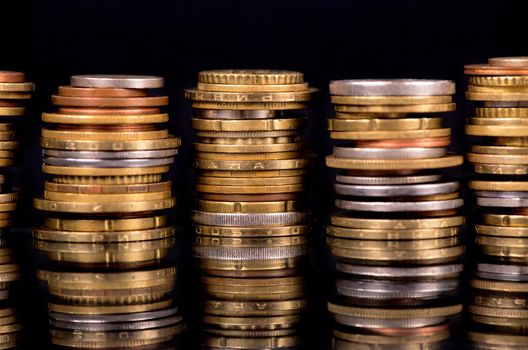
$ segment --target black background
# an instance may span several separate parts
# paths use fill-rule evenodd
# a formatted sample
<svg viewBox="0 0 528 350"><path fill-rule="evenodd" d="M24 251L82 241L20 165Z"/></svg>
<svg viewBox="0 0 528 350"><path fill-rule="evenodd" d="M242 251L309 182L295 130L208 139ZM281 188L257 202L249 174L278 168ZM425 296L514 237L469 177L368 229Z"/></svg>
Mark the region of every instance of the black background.
<svg viewBox="0 0 528 350"><path fill-rule="evenodd" d="M19 180L26 192L26 202L22 209L22 226L28 227L38 223L39 217L31 208L30 197L39 194L42 188L38 143L40 111L50 110L50 96L60 84L67 84L71 74L103 73L148 74L165 76L171 100L171 131L182 136L184 145L178 158L174 179L179 204L175 214L179 223L185 225L192 202L190 110L189 105L183 98L182 89L195 85L197 71L216 68L268 68L297 70L305 73L305 79L323 92L314 106L309 134L319 155L312 192L312 205L317 215L315 244L320 244L320 229L332 207L331 178L324 170L323 156L331 152L323 120L332 114L326 87L330 80L350 78L441 78L457 80L459 111L450 117L448 124L454 128L454 150L462 152L464 143L462 129L465 116L463 101L463 64L485 62L488 57L526 54L528 27L526 23L525 1L445 0L441 1L375 0L323 1L293 0L273 1L93 0L2 1L0 3L0 69L24 71L37 86L33 111L25 128L27 145ZM33 348L45 341L45 298L37 290L35 281L30 279L22 296ZM320 304L312 319L318 339L325 332L324 293L331 280L325 272L324 250L320 248L316 250L317 267L312 270L315 298ZM180 288L183 292L184 309L192 323L198 313L190 264L187 258L184 239L183 276ZM29 273L37 258L31 252L28 232L23 257Z"/></svg>

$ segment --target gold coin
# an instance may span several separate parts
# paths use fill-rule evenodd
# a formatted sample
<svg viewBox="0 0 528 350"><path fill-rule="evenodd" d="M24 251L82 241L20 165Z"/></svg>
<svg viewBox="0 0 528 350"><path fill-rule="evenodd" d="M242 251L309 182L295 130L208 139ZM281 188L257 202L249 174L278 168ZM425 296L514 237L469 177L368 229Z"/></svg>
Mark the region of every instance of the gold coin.
<svg viewBox="0 0 528 350"><path fill-rule="evenodd" d="M496 137L492 139L491 140L491 144L495 146L508 146L523 147L528 146L528 137L509 137L505 136L507 137Z"/></svg>
<svg viewBox="0 0 528 350"><path fill-rule="evenodd" d="M225 286L248 287L256 287L260 286L265 287L275 286L296 285L302 285L306 279L300 276L280 278L266 279L255 279L257 278L250 279L228 278L211 277L207 276L202 276L201 279L202 283L213 286Z"/></svg>
<svg viewBox="0 0 528 350"><path fill-rule="evenodd" d="M471 287L478 289L508 293L524 293L528 292L528 283L516 282L494 281L490 280L476 279L470 279L469 283Z"/></svg>
<svg viewBox="0 0 528 350"><path fill-rule="evenodd" d="M528 191L528 181L486 181L474 180L469 182L469 188L473 190L490 191Z"/></svg>
<svg viewBox="0 0 528 350"><path fill-rule="evenodd" d="M335 105L336 112L370 113L432 113L449 112L454 111L456 107L455 103L439 103L437 104L406 105L371 105L365 106L339 105Z"/></svg>
<svg viewBox="0 0 528 350"><path fill-rule="evenodd" d="M202 319L203 323L216 325L222 329L253 330L280 329L285 329L292 328L301 321L301 315L297 314L292 315L264 317L239 317L241 316L234 317L218 316L204 315ZM269 303L269 301L263 301L261 302Z"/></svg>
<svg viewBox="0 0 528 350"><path fill-rule="evenodd" d="M517 175L524 175L528 174L528 166L522 165L514 165L492 164L473 164L473 168L476 173L487 174L494 174Z"/></svg>
<svg viewBox="0 0 528 350"><path fill-rule="evenodd" d="M299 269L306 266L306 253L291 258L269 259L241 260L213 259L197 258L198 265L206 274L214 276L245 278L250 277L268 278L288 276L299 273Z"/></svg>
<svg viewBox="0 0 528 350"><path fill-rule="evenodd" d="M175 233L174 227L161 227L163 228L127 231L111 231L107 232L95 231L72 231L52 230L45 228L35 229L33 232L33 238L35 239L62 242L66 242L79 243L83 242L87 243L116 242L121 242L124 244L130 242L142 241L167 238L173 237Z"/></svg>
<svg viewBox="0 0 528 350"><path fill-rule="evenodd" d="M524 247L516 247L502 246L502 247L479 244L480 251L485 255L493 256L494 257L498 257L503 260L516 263L523 263L528 256L528 248Z"/></svg>
<svg viewBox="0 0 528 350"><path fill-rule="evenodd" d="M300 288L289 286L263 287L251 288L250 290L244 289L242 291L240 287L230 286L223 286L219 287L215 286L204 287L208 295L217 298L236 301L273 301L297 299L305 297L305 292Z"/></svg>
<svg viewBox="0 0 528 350"><path fill-rule="evenodd" d="M50 229L57 230L90 232L99 231L120 231L143 230L158 228L165 226L167 222L167 217L163 215L164 216L153 216L136 218L114 219L102 219L98 220L82 219L67 219L46 217L44 220L44 226Z"/></svg>
<svg viewBox="0 0 528 350"><path fill-rule="evenodd" d="M18 92L2 91L0 88L0 99L5 100L27 100L31 99L32 95L30 93Z"/></svg>
<svg viewBox="0 0 528 350"><path fill-rule="evenodd" d="M119 266L119 268L135 268L149 266L153 264L159 264L161 260L167 256L168 252L172 245L172 243L165 247L155 248L149 250L139 251L105 251L91 252L81 252L59 251L51 249L46 251L42 250L49 260L59 263L85 267L86 266L99 268L102 267L111 268L115 266Z"/></svg>
<svg viewBox="0 0 528 350"><path fill-rule="evenodd" d="M508 308L512 309L521 308L526 308L528 305L528 300L524 297L516 297L512 295L511 297L502 297L497 295L493 293L484 292L483 295L474 295L473 301L475 305L492 307L497 308Z"/></svg>
<svg viewBox="0 0 528 350"><path fill-rule="evenodd" d="M448 339L450 336L450 331L448 327L447 329L432 334L422 335L414 335L404 336L380 335L362 334L343 332L337 330L333 330L333 334L339 341L344 340L347 342L356 343L363 345L370 345L382 348L386 345L393 347L404 346L406 350L413 345L417 345L422 348L425 344L429 344L442 341ZM342 349L339 347L335 347L335 349Z"/></svg>
<svg viewBox="0 0 528 350"><path fill-rule="evenodd" d="M13 159L9 159L5 158L7 159L0 159L0 167L6 167L14 165L14 163Z"/></svg>
<svg viewBox="0 0 528 350"><path fill-rule="evenodd" d="M306 148L307 144L302 142L298 142L294 143L265 144L246 145L232 144L193 143L197 152L202 152L227 153L262 153L287 152L298 151L302 150Z"/></svg>
<svg viewBox="0 0 528 350"><path fill-rule="evenodd" d="M466 92L466 97L468 100L481 101L528 101L528 92L508 92L510 93L502 92Z"/></svg>
<svg viewBox="0 0 528 350"><path fill-rule="evenodd" d="M37 198L34 198L34 207L38 210L56 212L79 213L91 214L102 213L121 213L144 212L167 209L171 208L175 206L175 199L172 198L160 200L146 201L130 202L93 203L89 202L85 203L79 202L60 202Z"/></svg>
<svg viewBox="0 0 528 350"><path fill-rule="evenodd" d="M307 234L311 228L307 225L283 226L259 227L222 227L210 226L194 225L194 232L199 235L219 237L272 237L291 236Z"/></svg>
<svg viewBox="0 0 528 350"><path fill-rule="evenodd" d="M411 114L405 113L364 113L346 112L342 112L336 111L335 118L340 119L350 120L373 119L387 120L390 119L402 119L409 118Z"/></svg>
<svg viewBox="0 0 528 350"><path fill-rule="evenodd" d="M157 200L167 199L171 197L171 190L166 191L156 192L138 193L116 194L85 194L62 192L44 191L44 198L51 201L77 202L100 203L143 201L143 202Z"/></svg>
<svg viewBox="0 0 528 350"><path fill-rule="evenodd" d="M328 225L326 229L327 234L331 236L352 239L388 240L415 240L432 239L457 236L462 232L461 227L448 227L442 228L420 229L391 230L389 229L360 229L346 228Z"/></svg>
<svg viewBox="0 0 528 350"><path fill-rule="evenodd" d="M296 336L265 337L257 338L246 338L224 337L216 336L218 337L208 336L202 340L203 346L215 348L219 348L255 349L284 348L289 348L294 347L300 344L300 338Z"/></svg>
<svg viewBox="0 0 528 350"><path fill-rule="evenodd" d="M98 305L102 306L109 305L125 305L149 303L165 299L173 290L173 282L152 287L140 288L128 288L120 290L96 290L92 291L80 290L69 290L58 288L51 286L48 287L48 293L63 302L74 305Z"/></svg>
<svg viewBox="0 0 528 350"><path fill-rule="evenodd" d="M261 317L270 316L277 316L294 314L298 313L307 306L307 300L302 299L298 300L259 302L238 302L214 300L203 300L203 311L207 314L212 315L235 316L257 316Z"/></svg>
<svg viewBox="0 0 528 350"><path fill-rule="evenodd" d="M219 177L223 178L230 177L239 179L240 178L263 178L286 177L297 177L306 175L307 170L303 169L295 169L273 170L232 170L201 170L200 175L208 177Z"/></svg>
<svg viewBox="0 0 528 350"><path fill-rule="evenodd" d="M387 319L399 319L403 318L407 319L418 318L432 318L450 316L460 313L462 310L462 304L458 304L445 306L435 307L409 308L393 309L395 308L377 308L357 306L349 306L336 304L329 302L328 305L328 309L330 313L341 315L346 315L352 317L368 318Z"/></svg>
<svg viewBox="0 0 528 350"><path fill-rule="evenodd" d="M198 82L197 88L204 91L227 92L241 92L245 93L252 92L259 92L263 93L268 92L293 92L304 91L308 90L308 83L284 84L260 84L256 85L254 84L222 84L214 83L212 84L208 83Z"/></svg>
<svg viewBox="0 0 528 350"><path fill-rule="evenodd" d="M467 153L467 158L469 162L481 164L498 164L503 165L514 164L519 164L523 165L528 163L528 155L507 155L485 154L471 153Z"/></svg>
<svg viewBox="0 0 528 350"><path fill-rule="evenodd" d="M523 215L501 214L484 213L482 216L482 223L487 225L500 226L509 226L524 227L528 227L528 216Z"/></svg>
<svg viewBox="0 0 528 350"><path fill-rule="evenodd" d="M49 123L72 124L90 124L88 125L97 124L141 124L162 123L166 123L169 119L169 115L165 113L161 114L126 115L78 115L54 113L42 113L42 120Z"/></svg>
<svg viewBox="0 0 528 350"><path fill-rule="evenodd" d="M42 138L40 143L42 148L76 151L125 151L146 150L175 149L181 145L181 139L172 136L167 138L150 140L131 140L127 141L105 140L77 140L73 139L69 140L61 140L45 138Z"/></svg>
<svg viewBox="0 0 528 350"><path fill-rule="evenodd" d="M173 303L172 299L170 299L154 303L134 305L110 306L79 306L60 304L52 303L48 303L48 307L50 311L71 314L94 315L117 314L143 312L158 310L168 307Z"/></svg>
<svg viewBox="0 0 528 350"><path fill-rule="evenodd" d="M476 243L479 245L486 245L499 247L518 248L528 248L528 240L523 237L519 238L518 237L512 238L504 237L482 236L483 235L476 237Z"/></svg>
<svg viewBox="0 0 528 350"><path fill-rule="evenodd" d="M118 243L91 243L55 242L38 240L34 242L34 246L38 249L45 251L60 252L66 252L71 254L80 253L96 253L103 252L107 253L114 252L141 252L170 247L174 240L173 238L166 238L168 239L163 239L147 241L131 242L122 244Z"/></svg>
<svg viewBox="0 0 528 350"><path fill-rule="evenodd" d="M11 150L18 149L20 146L20 142L18 141L0 141L0 149L3 150Z"/></svg>
<svg viewBox="0 0 528 350"><path fill-rule="evenodd" d="M0 116L5 117L17 116L26 114L26 108L24 107L0 107Z"/></svg>
<svg viewBox="0 0 528 350"><path fill-rule="evenodd" d="M77 283L82 284L86 284L88 289L101 289L101 285L109 285L109 288L119 288L118 284L140 281L164 279L168 279L172 280L176 274L176 267L171 266L162 268L151 269L140 271L106 272L71 272L37 269L37 277L57 286L65 286L69 285L73 286Z"/></svg>
<svg viewBox="0 0 528 350"><path fill-rule="evenodd" d="M282 102L300 102L309 101L317 90L318 89L309 88L309 90L293 92L215 92L205 91L194 89L185 89L185 98L195 101L228 102L243 103L259 103Z"/></svg>
<svg viewBox="0 0 528 350"><path fill-rule="evenodd" d="M485 136L520 137L524 137L528 136L528 126L521 126L499 125L465 125L465 132L467 135L480 136Z"/></svg>
<svg viewBox="0 0 528 350"><path fill-rule="evenodd" d="M182 331L184 327L183 325L179 325L172 327L176 330L170 333L170 335L163 335L165 336L156 335L156 338L150 339L123 339L112 341L105 341L101 343L97 343L95 344L105 348L125 348L132 347L132 348L144 346L151 346L171 341L174 336ZM94 347L94 342L92 341L73 340L51 337L51 341L54 345L69 348L81 348L85 349ZM57 330L51 329L55 332Z"/></svg>
<svg viewBox="0 0 528 350"><path fill-rule="evenodd" d="M528 86L528 76L469 76L468 79L468 83L472 85L484 86L495 87L513 87L517 86L522 87Z"/></svg>
<svg viewBox="0 0 528 350"><path fill-rule="evenodd" d="M81 343L90 343L96 347L113 348L126 347L130 346L133 347L137 346L134 341L138 340L141 341L150 339L154 340L161 339L177 334L182 329L181 325L173 325L157 328L137 330L130 330L115 332L99 332L72 330L66 330L55 328L50 329L51 336L55 340L70 341L76 344ZM85 346L72 346L75 347L80 347L85 348ZM113 344L120 344L122 346L117 346ZM111 347L109 343L113 345Z"/></svg>
<svg viewBox="0 0 528 350"><path fill-rule="evenodd" d="M201 137L200 141L204 144L212 145L233 146L241 147L244 146L255 146L265 145L268 147L274 145L293 143L297 143L303 141L302 136L280 136L278 137L256 137L234 138L230 137L226 138L222 137Z"/></svg>
<svg viewBox="0 0 528 350"><path fill-rule="evenodd" d="M194 163L195 168L207 170L217 170L240 171L253 171L276 170L292 170L305 168L310 164L311 160L307 159L296 159L274 160L250 161L219 161L196 159Z"/></svg>
<svg viewBox="0 0 528 350"><path fill-rule="evenodd" d="M222 141L216 142L213 143L233 143L230 139L249 139L255 139L259 140L265 138L290 137L294 137L301 136L301 130L274 130L272 131L243 131L239 132L233 131L196 131L195 134L197 137L201 138L204 143L203 139L210 139L212 138L216 140L220 139Z"/></svg>
<svg viewBox="0 0 528 350"><path fill-rule="evenodd" d="M354 249L371 250L373 255L377 254L377 250L410 250L433 249L449 247L456 245L460 243L459 237L453 237L434 239L417 239L408 241L394 240L385 241L375 240L368 240L364 239L356 240L328 237L326 238L327 243L331 248Z"/></svg>
<svg viewBox="0 0 528 350"><path fill-rule="evenodd" d="M280 201L258 202L227 202L203 200L197 200L197 205L200 211L226 213L267 213L280 212L299 211L304 204L299 201Z"/></svg>
<svg viewBox="0 0 528 350"><path fill-rule="evenodd" d="M518 309L499 308L474 305L469 305L468 311L473 314L487 316L496 317L511 318L515 318L528 319L528 310Z"/></svg>
<svg viewBox="0 0 528 350"><path fill-rule="evenodd" d="M82 131L60 130L43 129L41 131L42 138L46 139L47 138L52 139L73 141L77 140L104 141L121 141L144 140L164 139L169 137L168 130L138 131L131 132L127 131L112 132L108 131Z"/></svg>
<svg viewBox="0 0 528 350"><path fill-rule="evenodd" d="M13 139L16 137L16 133L13 131L0 131L0 140L4 141L8 141Z"/></svg>
<svg viewBox="0 0 528 350"><path fill-rule="evenodd" d="M58 184L75 185L97 185L101 186L112 185L118 185L116 186L125 185L150 184L160 182L162 178L161 174L144 174L146 175L112 176L104 176L100 177L94 176L71 176L65 175L57 176L53 176L53 182Z"/></svg>
<svg viewBox="0 0 528 350"><path fill-rule="evenodd" d="M331 101L333 104L344 105L368 105L383 106L387 105L391 106L410 105L420 105L441 104L452 103L452 96L448 95L442 96L353 96L349 95L345 96L339 95L331 95Z"/></svg>
<svg viewBox="0 0 528 350"><path fill-rule="evenodd" d="M521 118L528 117L528 108L498 108L500 107L494 108L478 107L474 109L476 117L483 118Z"/></svg>
<svg viewBox="0 0 528 350"><path fill-rule="evenodd" d="M131 194L148 193L164 191L169 191L171 188L171 181L167 181L154 183L141 184L111 185L72 184L65 184L47 181L45 181L44 187L46 191L86 194Z"/></svg>
<svg viewBox="0 0 528 350"><path fill-rule="evenodd" d="M515 226L499 226L479 225L475 226L477 234L482 235L496 236L505 237L528 237L528 228Z"/></svg>
<svg viewBox="0 0 528 350"><path fill-rule="evenodd" d="M467 91L472 93L499 94L522 93L528 93L528 86L487 86L471 85L467 85Z"/></svg>
<svg viewBox="0 0 528 350"><path fill-rule="evenodd" d="M14 202L15 203L0 203L0 212L7 212L16 210L18 206L18 203Z"/></svg>
<svg viewBox="0 0 528 350"><path fill-rule="evenodd" d="M193 102L192 107L197 109L230 110L290 110L303 109L307 108L306 102L247 102L243 103L233 102Z"/></svg>
<svg viewBox="0 0 528 350"><path fill-rule="evenodd" d="M442 127L442 118L409 118L405 119L328 119L327 122L328 130L333 131L405 131L412 130L437 129Z"/></svg>
<svg viewBox="0 0 528 350"><path fill-rule="evenodd" d="M196 181L198 186L208 186L203 188L208 188L211 186L222 186L239 187L242 191L243 189L239 184L244 184L245 186L258 187L265 186L269 187L274 186L284 186L299 185L303 184L305 177L303 176L275 177L262 177L264 178L254 177L241 178L223 177L198 176ZM209 192L204 190L203 192Z"/></svg>
<svg viewBox="0 0 528 350"><path fill-rule="evenodd" d="M212 131L232 131L236 132L247 131L264 131L287 130L294 130L302 128L307 125L307 119L305 118L270 119L256 120L234 120L212 119L203 119L191 118L191 124L192 128L197 130Z"/></svg>
<svg viewBox="0 0 528 350"><path fill-rule="evenodd" d="M252 69L247 70L239 69L226 69L222 70L209 70L198 72L198 82L214 84L232 84L255 85L286 84L296 84L303 83L303 74L299 72L282 70L274 70Z"/></svg>
<svg viewBox="0 0 528 350"><path fill-rule="evenodd" d="M274 237L258 237L256 238L252 237L246 238L234 237L217 237L198 235L195 238L194 244L198 246L206 246L226 248L233 247L277 247L301 245L305 245L309 243L309 238L305 236Z"/></svg>
<svg viewBox="0 0 528 350"><path fill-rule="evenodd" d="M0 83L0 91L3 92L29 92L34 91L35 87L33 83L27 82L23 82L21 83Z"/></svg>
<svg viewBox="0 0 528 350"><path fill-rule="evenodd" d="M338 258L366 261L373 261L378 263L382 262L389 263L394 261L424 264L435 264L453 261L461 257L464 251L464 246L454 246L452 247L434 249L414 250L377 250L377 251L357 249L348 249L333 247L331 247L331 252Z"/></svg>
<svg viewBox="0 0 528 350"><path fill-rule="evenodd" d="M244 186L237 185L233 186L226 186L212 185L196 184L195 188L197 192L209 193L226 194L272 194L281 193L302 192L305 188L304 184L300 184L284 185L272 185Z"/></svg>
<svg viewBox="0 0 528 350"><path fill-rule="evenodd" d="M391 170L414 169L432 169L454 167L463 164L463 157L454 155L450 156L426 159L363 159L337 158L332 155L326 157L326 165L331 168L344 169L371 170Z"/></svg>
<svg viewBox="0 0 528 350"><path fill-rule="evenodd" d="M468 118L468 123L476 125L482 125L489 126L487 125L508 126L528 126L528 119L524 118Z"/></svg>
<svg viewBox="0 0 528 350"><path fill-rule="evenodd" d="M478 344L480 343L485 344L487 349L490 345L495 347L492 348L496 350L496 346L504 346L504 349L512 349L511 346L519 347L518 346L524 347L528 342L528 336L506 334L488 333L484 333L472 331L468 331L467 336L469 340Z"/></svg>
<svg viewBox="0 0 528 350"><path fill-rule="evenodd" d="M42 167L43 172L48 174L57 175L82 176L89 176L93 177L102 176L129 176L142 175L161 174L169 171L169 167L167 166L144 167L124 168L104 168L82 167L53 166L44 164Z"/></svg>
<svg viewBox="0 0 528 350"><path fill-rule="evenodd" d="M444 228L460 226L464 224L464 217L460 216L455 216L436 218L408 219L377 219L359 218L348 216L347 212L342 212L331 215L331 224L338 226L351 228L372 229L384 230L388 229L393 230L424 229Z"/></svg>
<svg viewBox="0 0 528 350"><path fill-rule="evenodd" d="M336 132L331 132L329 136L333 139L348 140L382 140L389 139L393 140L408 139L421 138L444 137L451 135L451 129L447 128L443 128L439 129L412 130L400 131L358 131Z"/></svg>
<svg viewBox="0 0 528 350"><path fill-rule="evenodd" d="M290 152L278 152L256 153L217 153L195 152L195 158L205 160L218 160L237 161L235 160L244 161L252 161L279 160L300 158L304 157L309 158L311 154L306 151L294 151Z"/></svg>
<svg viewBox="0 0 528 350"><path fill-rule="evenodd" d="M528 155L528 147L502 146L489 146L472 145L469 150L473 153L493 154L500 155Z"/></svg>

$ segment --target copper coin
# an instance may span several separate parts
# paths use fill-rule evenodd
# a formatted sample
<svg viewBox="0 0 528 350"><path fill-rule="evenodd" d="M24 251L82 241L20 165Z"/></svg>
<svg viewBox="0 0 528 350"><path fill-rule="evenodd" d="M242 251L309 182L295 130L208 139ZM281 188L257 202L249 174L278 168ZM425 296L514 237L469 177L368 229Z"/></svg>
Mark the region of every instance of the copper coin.
<svg viewBox="0 0 528 350"><path fill-rule="evenodd" d="M356 147L369 148L400 148L415 147L426 148L441 147L445 147L450 145L450 137L435 137L433 138L402 139L386 140L375 140L355 141L354 144Z"/></svg>
<svg viewBox="0 0 528 350"><path fill-rule="evenodd" d="M8 71L4 71L0 70L0 82L3 83L20 83L25 82L26 77L24 73L20 72Z"/></svg>
<svg viewBox="0 0 528 350"><path fill-rule="evenodd" d="M101 97L112 98L120 98L141 97L145 97L150 96L146 90L136 89L110 88L84 88L68 86L60 86L58 90L58 95L62 96L73 97L86 97L97 98Z"/></svg>
<svg viewBox="0 0 528 350"><path fill-rule="evenodd" d="M404 176L420 174L421 172L420 170L412 169L406 170L342 170L340 174L351 176Z"/></svg>
<svg viewBox="0 0 528 350"><path fill-rule="evenodd" d="M24 107L24 104L22 103L17 102L13 102L10 100L4 100L0 99L0 107Z"/></svg>
<svg viewBox="0 0 528 350"><path fill-rule="evenodd" d="M63 108L65 107L57 109L59 113L71 115L138 115L153 114L157 114L161 113L161 108L121 108L117 109L113 108Z"/></svg>
<svg viewBox="0 0 528 350"><path fill-rule="evenodd" d="M464 73L468 75L495 75L493 76L500 75L528 75L528 69L524 68L518 69L511 67L507 67L491 66L487 64L473 64L464 66Z"/></svg>
<svg viewBox="0 0 528 350"><path fill-rule="evenodd" d="M440 333L449 330L450 326L450 322L446 322L441 324L432 326L428 326L415 328L369 328L367 333L374 334L384 335L391 336L419 336L432 335Z"/></svg>
<svg viewBox="0 0 528 350"><path fill-rule="evenodd" d="M136 131L149 131L156 130L155 126L147 124L131 124L101 125L76 125L60 124L54 129L57 130L82 131L121 131L125 132Z"/></svg>
<svg viewBox="0 0 528 350"><path fill-rule="evenodd" d="M202 193L200 196L202 199L220 201L246 201L251 202L272 201L295 200L299 198L299 195L295 193L271 194L261 194L257 195L251 194L218 194Z"/></svg>
<svg viewBox="0 0 528 350"><path fill-rule="evenodd" d="M59 106L82 107L114 108L135 107L155 107L168 105L168 96L137 97L126 97L122 98L104 97L73 97L54 95L52 97L52 103Z"/></svg>

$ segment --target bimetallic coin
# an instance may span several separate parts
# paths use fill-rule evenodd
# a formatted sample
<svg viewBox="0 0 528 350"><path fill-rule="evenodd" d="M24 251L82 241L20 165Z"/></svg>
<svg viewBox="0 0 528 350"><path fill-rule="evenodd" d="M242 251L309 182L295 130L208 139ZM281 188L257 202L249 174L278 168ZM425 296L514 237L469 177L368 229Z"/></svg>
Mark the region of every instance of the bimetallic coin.
<svg viewBox="0 0 528 350"><path fill-rule="evenodd" d="M164 80L162 77L133 75L75 75L71 77L71 85L74 87L108 88L146 89L161 88L164 86Z"/></svg>
<svg viewBox="0 0 528 350"><path fill-rule="evenodd" d="M438 183L421 184L401 185L355 185L335 184L334 188L337 194L344 195L373 197L418 196L451 193L459 190L460 186L458 182L443 182Z"/></svg>
<svg viewBox="0 0 528 350"><path fill-rule="evenodd" d="M363 148L341 147L336 147L335 145L333 156L340 158L378 159L405 159L428 158L444 157L447 153L447 148Z"/></svg>
<svg viewBox="0 0 528 350"><path fill-rule="evenodd" d="M455 85L453 81L443 80L396 79L388 80L373 80L366 79L362 80L339 80L330 82L330 93L333 95L371 96L424 96L447 95L451 95L455 93Z"/></svg>

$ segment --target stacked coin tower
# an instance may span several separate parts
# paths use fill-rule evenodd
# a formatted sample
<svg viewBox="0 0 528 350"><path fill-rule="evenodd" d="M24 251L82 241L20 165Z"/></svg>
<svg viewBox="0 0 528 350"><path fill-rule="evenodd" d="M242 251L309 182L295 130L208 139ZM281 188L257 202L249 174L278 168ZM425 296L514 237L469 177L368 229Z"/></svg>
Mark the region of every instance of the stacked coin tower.
<svg viewBox="0 0 528 350"><path fill-rule="evenodd" d="M17 139L16 130L17 125L26 112L26 103L31 97L34 87L33 83L27 82L24 73L7 71L0 71L0 182L0 314L0 349L13 348L17 346L19 336L20 324L16 322L15 310L10 299L14 283L18 280L19 274L18 264L14 262L13 250L9 248L9 229L13 224L13 216L16 209L19 195L13 189L9 167L14 166L20 143Z"/></svg>
<svg viewBox="0 0 528 350"><path fill-rule="evenodd" d="M303 75L297 72L258 70L220 70L200 72L198 87L186 91L186 97L191 100L195 113L191 124L199 140L195 144L195 167L197 171L197 209L192 215L195 231L194 255L203 273L202 282L206 296L203 301L204 349L264 349L289 348L298 345L297 330L306 301L302 268L308 252L309 215L302 200L305 176L311 159L302 135L307 118L292 112L305 108L313 92L303 80Z"/></svg>
<svg viewBox="0 0 528 350"><path fill-rule="evenodd" d="M34 200L35 208L47 212L44 225L34 230L35 246L52 260L49 264L38 271L38 277L47 282L51 299L49 303L51 341L57 345L76 348L132 348L167 342L183 329L181 318L173 304L172 296L176 267L161 260L166 256L174 241L174 228L167 224L167 219L162 211L174 207L175 201L171 194L171 181L163 178L176 155L180 140L169 135L166 125L170 116L161 110L168 104L168 98L159 93L164 83L163 78L146 76L72 76L70 86L62 86L52 100L57 109L55 113L43 113L42 120L49 124L42 130L43 170L48 176L43 197Z"/></svg>
<svg viewBox="0 0 528 350"><path fill-rule="evenodd" d="M443 178L438 169L459 166L463 157L446 154L450 141L450 129L442 127L442 119L439 114L455 110L452 99L455 89L454 82L441 80L344 80L330 82L330 90L337 115L327 121L331 138L337 141L332 155L327 157L327 165L338 170L335 187L337 212L332 215L330 224L327 228L327 243L337 262L337 296L329 302L328 308L335 322L333 333L333 345L335 349L436 349L450 336L449 317L460 312L462 307L453 296L458 288L462 266L459 261L464 250L459 237L464 220L457 210L464 204L459 194L459 183Z"/></svg>
<svg viewBox="0 0 528 350"><path fill-rule="evenodd" d="M466 134L478 138L470 146L467 158L474 171L474 179L468 183L476 198L479 214L476 226L477 235L476 248L478 255L474 277L470 282L473 291L472 302L468 310L473 324L468 337L474 349L525 349L528 343L528 262L528 182L526 178L528 171L528 57L504 57L489 59L488 64L467 65L464 72L469 76L467 99L475 102L466 127Z"/></svg>

